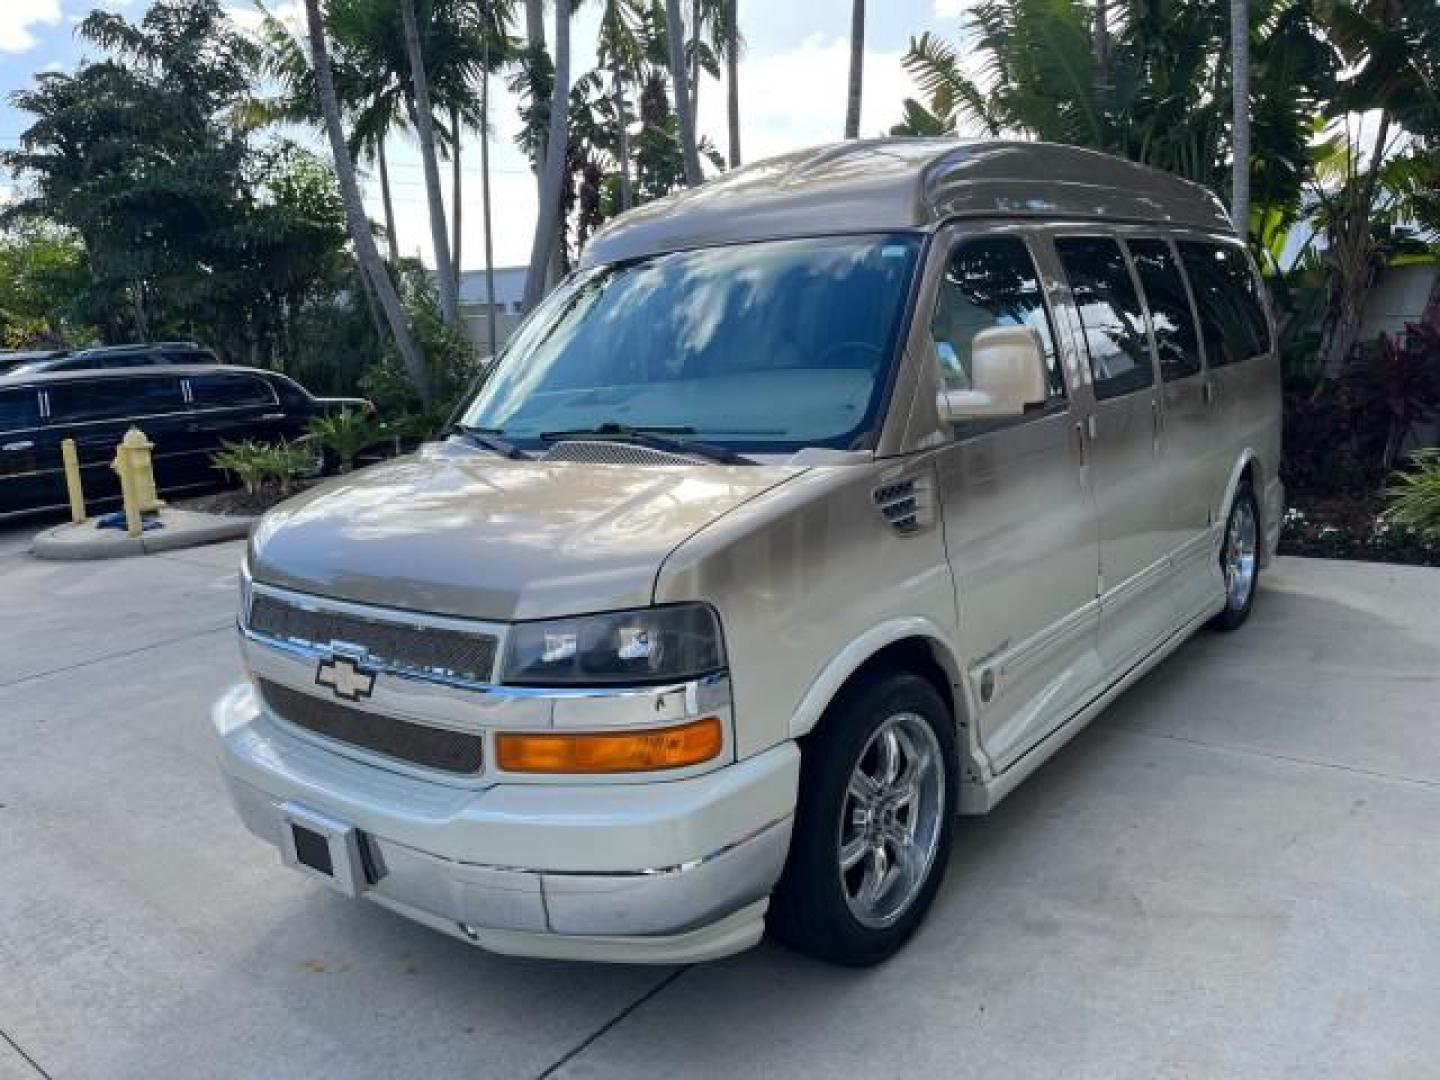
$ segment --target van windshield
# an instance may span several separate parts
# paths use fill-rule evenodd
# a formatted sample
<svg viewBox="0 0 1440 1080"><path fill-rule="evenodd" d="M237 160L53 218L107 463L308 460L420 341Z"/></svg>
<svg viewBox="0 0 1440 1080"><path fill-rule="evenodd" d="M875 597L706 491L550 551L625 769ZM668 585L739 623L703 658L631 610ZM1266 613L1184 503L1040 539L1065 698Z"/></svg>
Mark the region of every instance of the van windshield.
<svg viewBox="0 0 1440 1080"><path fill-rule="evenodd" d="M788 452L809 446L854 448L866 445L887 387L922 238L918 233L766 241L666 254L588 269L572 277L541 305L506 348L494 373L465 412L464 425L501 434L511 443L542 445L541 433L582 431L608 425L662 430L741 452Z"/></svg>

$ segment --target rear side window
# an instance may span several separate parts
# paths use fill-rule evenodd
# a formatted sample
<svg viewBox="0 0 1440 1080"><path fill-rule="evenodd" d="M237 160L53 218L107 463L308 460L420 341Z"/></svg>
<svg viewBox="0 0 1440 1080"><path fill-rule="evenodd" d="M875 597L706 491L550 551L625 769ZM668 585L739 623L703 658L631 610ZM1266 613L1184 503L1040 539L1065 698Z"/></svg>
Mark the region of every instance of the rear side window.
<svg viewBox="0 0 1440 1080"><path fill-rule="evenodd" d="M1227 365L1267 352L1270 346L1268 326L1259 297L1259 288L1243 251L1238 246L1180 240L1178 247L1198 308L1207 359L1211 367Z"/></svg>
<svg viewBox="0 0 1440 1080"><path fill-rule="evenodd" d="M1127 242L1149 311L1162 379L1170 382L1196 374L1201 370L1200 348L1197 329L1182 277L1168 242L1160 239L1134 239Z"/></svg>
<svg viewBox="0 0 1440 1080"><path fill-rule="evenodd" d="M1121 248L1116 240L1099 237L1062 237L1055 242L1083 328L1095 393L1102 400L1144 389L1153 383L1153 372L1140 304Z"/></svg>
<svg viewBox="0 0 1440 1080"><path fill-rule="evenodd" d="M190 380L194 404L200 408L223 408L274 404L277 398L268 383L253 376L233 374L193 375Z"/></svg>
<svg viewBox="0 0 1440 1080"><path fill-rule="evenodd" d="M936 356L946 390L971 389L971 347L976 333L995 326L1028 326L1036 332L1042 345L1050 374L1051 401L1065 398L1064 380L1039 278L1025 241L1014 236L993 236L964 240L951 254L939 291L930 329Z"/></svg>
<svg viewBox="0 0 1440 1080"><path fill-rule="evenodd" d="M183 410L185 406L179 380L171 378L105 378L87 382L63 383L48 388L52 422L61 424L128 419Z"/></svg>
<svg viewBox="0 0 1440 1080"><path fill-rule="evenodd" d="M34 428L38 423L37 395L32 389L0 391L0 431L13 431Z"/></svg>

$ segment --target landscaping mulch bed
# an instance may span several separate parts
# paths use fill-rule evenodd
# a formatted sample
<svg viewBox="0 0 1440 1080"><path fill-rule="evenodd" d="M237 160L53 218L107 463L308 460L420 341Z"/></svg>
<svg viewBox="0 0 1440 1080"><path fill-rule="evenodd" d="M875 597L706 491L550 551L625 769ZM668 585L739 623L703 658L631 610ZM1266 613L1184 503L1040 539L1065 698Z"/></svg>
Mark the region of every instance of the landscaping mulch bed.
<svg viewBox="0 0 1440 1080"><path fill-rule="evenodd" d="M227 490L173 501L172 505L181 509L217 514L240 516L257 516L312 486L314 482L302 481L291 484L288 490L282 492L278 486L267 485L252 493L239 489Z"/></svg>
<svg viewBox="0 0 1440 1080"><path fill-rule="evenodd" d="M1379 494L1312 496L1301 493L1292 495L1284 521L1279 550L1280 554L1440 567L1440 536L1427 534L1391 521L1385 516L1385 502Z"/></svg>

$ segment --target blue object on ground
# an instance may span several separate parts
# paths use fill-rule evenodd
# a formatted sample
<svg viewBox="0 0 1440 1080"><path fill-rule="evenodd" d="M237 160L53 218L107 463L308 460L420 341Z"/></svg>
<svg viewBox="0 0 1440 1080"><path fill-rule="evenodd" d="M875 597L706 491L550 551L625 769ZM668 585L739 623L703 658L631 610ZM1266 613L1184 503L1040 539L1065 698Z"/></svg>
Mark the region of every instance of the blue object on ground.
<svg viewBox="0 0 1440 1080"><path fill-rule="evenodd" d="M99 516L96 520L96 529L103 529L108 528L122 530L126 528L125 515L123 511L115 511ZM142 515L142 531L150 531L163 528L164 524L156 514Z"/></svg>

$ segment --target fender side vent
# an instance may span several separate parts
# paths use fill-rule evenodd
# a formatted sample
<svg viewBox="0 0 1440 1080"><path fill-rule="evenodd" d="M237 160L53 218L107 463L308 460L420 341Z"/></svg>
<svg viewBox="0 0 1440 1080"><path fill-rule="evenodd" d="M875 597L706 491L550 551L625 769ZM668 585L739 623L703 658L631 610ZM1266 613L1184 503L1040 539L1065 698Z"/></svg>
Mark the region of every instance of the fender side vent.
<svg viewBox="0 0 1440 1080"><path fill-rule="evenodd" d="M896 532L902 535L913 535L928 526L932 520L932 502L929 484L917 478L908 478L903 480L881 486L873 490L872 497L881 515Z"/></svg>

